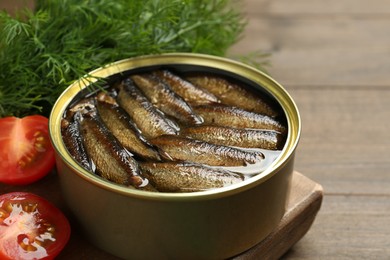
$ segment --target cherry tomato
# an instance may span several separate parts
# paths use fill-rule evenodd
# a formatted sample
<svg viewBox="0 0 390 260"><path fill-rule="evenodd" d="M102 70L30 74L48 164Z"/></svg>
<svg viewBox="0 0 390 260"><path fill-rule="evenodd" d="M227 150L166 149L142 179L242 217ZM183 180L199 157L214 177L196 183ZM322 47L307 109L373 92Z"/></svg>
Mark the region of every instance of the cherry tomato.
<svg viewBox="0 0 390 260"><path fill-rule="evenodd" d="M12 192L0 196L0 259L52 259L59 254L69 240L70 234L70 226L68 221L61 211L46 200L34 194L23 192Z"/></svg>
<svg viewBox="0 0 390 260"><path fill-rule="evenodd" d="M54 151L49 138L48 121L46 117L38 115L33 115L22 118L10 117L0 118L0 182L17 185L29 184L36 181L49 173L54 166L55 162Z"/></svg>

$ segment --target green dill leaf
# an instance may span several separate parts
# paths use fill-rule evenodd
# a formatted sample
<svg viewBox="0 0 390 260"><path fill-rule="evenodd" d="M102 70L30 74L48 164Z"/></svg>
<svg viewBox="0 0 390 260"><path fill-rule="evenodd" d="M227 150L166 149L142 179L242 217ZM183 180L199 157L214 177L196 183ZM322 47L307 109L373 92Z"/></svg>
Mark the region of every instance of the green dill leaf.
<svg viewBox="0 0 390 260"><path fill-rule="evenodd" d="M63 90L75 80L85 75L92 70L118 60L141 55L174 52L193 52L224 56L228 50L240 37L246 22L233 0L173 0L169 1L149 0L38 0L35 11L25 10L13 17L4 12L0 12L0 117L11 115L20 116L37 113L48 115L51 107Z"/></svg>

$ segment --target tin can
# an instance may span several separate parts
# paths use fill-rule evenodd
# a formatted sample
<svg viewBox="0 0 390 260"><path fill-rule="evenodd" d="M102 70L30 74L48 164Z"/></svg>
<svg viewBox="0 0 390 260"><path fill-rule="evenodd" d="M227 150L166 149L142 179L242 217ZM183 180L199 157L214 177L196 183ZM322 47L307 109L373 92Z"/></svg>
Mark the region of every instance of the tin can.
<svg viewBox="0 0 390 260"><path fill-rule="evenodd" d="M235 256L254 246L266 237L278 224L285 212L293 169L295 150L301 133L301 123L298 110L293 100L283 87L274 80L257 69L229 59L200 54L178 53L136 57L119 61L93 71L67 88L58 99L51 112L49 125L51 140L56 151L56 162L62 190L65 199L86 236L94 245L116 256L126 259L223 259ZM131 189L106 181L82 168L68 153L61 136L61 120L67 107L92 82L101 77L106 78L124 75L129 72L162 67L169 67L179 71L205 71L229 76L265 94L280 106L285 116L288 130L286 143L280 155L265 171L238 184L212 190L190 193L159 193Z"/></svg>

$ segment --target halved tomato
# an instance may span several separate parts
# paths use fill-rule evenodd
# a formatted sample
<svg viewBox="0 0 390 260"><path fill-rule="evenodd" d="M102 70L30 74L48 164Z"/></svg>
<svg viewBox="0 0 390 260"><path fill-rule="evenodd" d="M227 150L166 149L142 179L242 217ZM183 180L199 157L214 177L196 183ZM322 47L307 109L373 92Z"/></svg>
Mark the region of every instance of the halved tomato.
<svg viewBox="0 0 390 260"><path fill-rule="evenodd" d="M55 164L54 150L50 142L48 126L48 118L38 115L33 115L22 118L10 117L0 118L0 182L19 185L28 184L37 180L48 174Z"/></svg>
<svg viewBox="0 0 390 260"><path fill-rule="evenodd" d="M0 259L52 259L59 254L69 240L71 229L68 221L60 210L43 198L31 193L21 192L12 192L0 196Z"/></svg>

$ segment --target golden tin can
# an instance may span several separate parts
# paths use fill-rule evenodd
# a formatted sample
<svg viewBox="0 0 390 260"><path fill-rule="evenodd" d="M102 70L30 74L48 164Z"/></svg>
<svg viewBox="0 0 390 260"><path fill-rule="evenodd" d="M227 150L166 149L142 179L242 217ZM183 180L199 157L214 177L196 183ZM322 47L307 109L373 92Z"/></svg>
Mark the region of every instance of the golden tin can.
<svg viewBox="0 0 390 260"><path fill-rule="evenodd" d="M137 57L119 61L93 71L86 77L75 82L66 89L58 99L52 110L49 125L51 139L56 151L56 162L63 194L69 206L88 239L96 246L116 256L127 259L225 259L241 253L257 244L276 228L284 213L289 192L296 146L300 137L301 123L298 110L293 100L283 87L267 75L249 66L228 59L206 55L183 53L166 54ZM131 189L106 181L82 168L68 153L61 136L61 120L65 111L69 105L86 86L100 77L104 78L146 68L157 68L167 66L179 70L190 71L196 69L221 73L245 82L268 95L279 104L285 114L288 130L286 143L280 155L265 171L238 184L212 190L190 193L158 193Z"/></svg>

